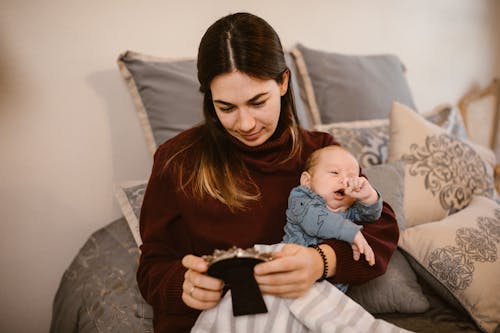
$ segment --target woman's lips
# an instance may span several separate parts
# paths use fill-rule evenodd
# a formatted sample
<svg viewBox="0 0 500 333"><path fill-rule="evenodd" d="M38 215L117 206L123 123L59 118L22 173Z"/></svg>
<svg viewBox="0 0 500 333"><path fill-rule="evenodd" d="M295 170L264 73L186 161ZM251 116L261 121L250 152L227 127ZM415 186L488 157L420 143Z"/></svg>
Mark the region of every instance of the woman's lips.
<svg viewBox="0 0 500 333"><path fill-rule="evenodd" d="M250 134L239 134L247 141L252 141L257 140L260 136L261 131Z"/></svg>

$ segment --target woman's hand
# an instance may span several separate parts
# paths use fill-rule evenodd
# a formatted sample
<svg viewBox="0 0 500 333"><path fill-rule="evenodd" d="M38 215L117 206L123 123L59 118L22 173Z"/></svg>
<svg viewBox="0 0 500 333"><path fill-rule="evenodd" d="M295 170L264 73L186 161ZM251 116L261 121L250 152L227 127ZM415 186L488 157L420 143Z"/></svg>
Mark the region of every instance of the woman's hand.
<svg viewBox="0 0 500 333"><path fill-rule="evenodd" d="M280 251L273 254L273 260L256 265L254 269L255 277L262 293L280 296L290 298L295 298L304 295L318 279L322 276L324 268L322 258L315 249L295 244L286 244ZM327 258L335 257L333 250L329 246L321 245L328 248ZM329 275L333 275L334 266L330 266Z"/></svg>
<svg viewBox="0 0 500 333"><path fill-rule="evenodd" d="M221 298L223 288L224 284L222 280L204 274L208 271L208 266L204 259L193 255L186 255L182 260L182 264L187 270L184 276L182 299L186 305L194 309L203 310L209 309L217 305Z"/></svg>

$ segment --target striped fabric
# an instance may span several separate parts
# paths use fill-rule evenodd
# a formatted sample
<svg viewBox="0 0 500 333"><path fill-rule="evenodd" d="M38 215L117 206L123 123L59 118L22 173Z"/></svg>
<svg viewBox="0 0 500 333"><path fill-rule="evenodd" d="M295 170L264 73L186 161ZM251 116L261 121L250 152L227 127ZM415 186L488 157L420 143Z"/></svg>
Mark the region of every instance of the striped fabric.
<svg viewBox="0 0 500 333"><path fill-rule="evenodd" d="M295 333L310 332L325 333L337 332L348 333L352 332L365 333L394 333L411 332L379 319L376 319L358 304L328 282L324 281L314 285L304 296L296 299L287 299L269 295L263 295L268 309L268 313L235 317L233 316L230 290L216 307L202 312L191 331L197 333L238 332L243 333L267 332L280 333Z"/></svg>
<svg viewBox="0 0 500 333"><path fill-rule="evenodd" d="M410 332L380 319L376 319L369 313L343 293L328 282L324 281L314 285L307 294L297 299L286 299L268 295L264 295L264 299L268 308L269 313L234 317L232 313L232 305L230 291L226 294L217 307L205 311L200 315L191 332L198 333L234 332L243 333L268 332L279 333L325 332L360 333L395 333Z"/></svg>

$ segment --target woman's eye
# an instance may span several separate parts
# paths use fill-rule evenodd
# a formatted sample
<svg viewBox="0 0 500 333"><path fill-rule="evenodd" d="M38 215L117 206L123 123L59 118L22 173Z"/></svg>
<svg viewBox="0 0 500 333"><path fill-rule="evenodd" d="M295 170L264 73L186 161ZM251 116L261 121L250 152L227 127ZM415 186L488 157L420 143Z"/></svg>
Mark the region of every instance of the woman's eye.
<svg viewBox="0 0 500 333"><path fill-rule="evenodd" d="M251 104L256 107L262 106L264 105L266 101L264 100L265 101L261 101L253 103Z"/></svg>
<svg viewBox="0 0 500 333"><path fill-rule="evenodd" d="M229 112L233 110L235 108L232 106L227 106L229 107L218 108L223 112Z"/></svg>

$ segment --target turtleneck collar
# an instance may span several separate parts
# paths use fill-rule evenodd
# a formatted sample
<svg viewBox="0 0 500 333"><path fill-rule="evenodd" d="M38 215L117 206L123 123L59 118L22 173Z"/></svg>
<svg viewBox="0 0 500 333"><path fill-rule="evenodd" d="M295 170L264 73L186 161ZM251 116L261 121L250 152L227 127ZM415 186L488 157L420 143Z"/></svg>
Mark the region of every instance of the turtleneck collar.
<svg viewBox="0 0 500 333"><path fill-rule="evenodd" d="M277 129L277 132L269 139L261 145L253 147L244 144L233 136L230 136L230 140L249 169L265 173L279 171L291 171L296 170L297 164L297 159L295 158L285 163L281 162L287 158L291 148L292 142L291 133L287 130L281 130Z"/></svg>

